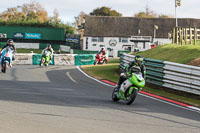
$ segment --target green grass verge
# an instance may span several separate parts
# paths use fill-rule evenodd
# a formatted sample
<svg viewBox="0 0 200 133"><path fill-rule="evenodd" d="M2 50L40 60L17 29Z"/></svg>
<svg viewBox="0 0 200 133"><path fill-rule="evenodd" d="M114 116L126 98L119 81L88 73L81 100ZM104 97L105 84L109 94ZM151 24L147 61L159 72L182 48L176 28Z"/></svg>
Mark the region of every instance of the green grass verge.
<svg viewBox="0 0 200 133"><path fill-rule="evenodd" d="M88 66L83 66L81 67L85 72L91 76L96 78L100 80L105 79L106 79L113 82L117 83L119 78L119 63L111 63L106 65ZM161 96L169 98L175 100L192 105L199 107L200 107L200 100L189 98L187 96L183 96L177 95L176 94L167 92L162 89L156 88L157 87L153 88L151 86L151 88L147 86L143 88L143 91L147 92Z"/></svg>
<svg viewBox="0 0 200 133"><path fill-rule="evenodd" d="M108 64L111 63L120 63L120 58L118 57L116 58L109 58L108 63Z"/></svg>
<svg viewBox="0 0 200 133"><path fill-rule="evenodd" d="M88 74L100 80L105 79L106 79L113 82L117 82L119 78L118 71L119 73L119 65L120 64L116 63L111 64L113 63L106 65L89 66L82 66L82 69Z"/></svg>
<svg viewBox="0 0 200 133"><path fill-rule="evenodd" d="M174 62L178 63L187 64L191 61L197 58L200 58L200 46L198 45L185 45L169 44L165 44L167 45L162 45L152 49L143 52L139 52L136 54L139 54L147 58L157 59L160 60Z"/></svg>

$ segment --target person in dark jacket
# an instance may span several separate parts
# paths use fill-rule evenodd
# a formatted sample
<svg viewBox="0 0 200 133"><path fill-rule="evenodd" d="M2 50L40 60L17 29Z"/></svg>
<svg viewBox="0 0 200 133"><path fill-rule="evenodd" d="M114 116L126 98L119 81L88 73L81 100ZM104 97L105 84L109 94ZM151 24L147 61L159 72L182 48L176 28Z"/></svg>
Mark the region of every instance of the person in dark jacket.
<svg viewBox="0 0 200 133"><path fill-rule="evenodd" d="M128 79L130 74L131 74L130 70L133 68L135 68L141 71L142 73L143 79L145 76L146 72L146 68L144 64L143 63L143 57L139 55L136 55L134 60L127 65L125 69L125 72L121 73L120 76L117 86L117 87L121 87L119 86L127 79Z"/></svg>
<svg viewBox="0 0 200 133"><path fill-rule="evenodd" d="M14 53L16 53L16 49L14 45L14 41L12 39L8 39L7 43L2 49L0 53L2 53L2 50L7 47L11 47L13 49Z"/></svg>

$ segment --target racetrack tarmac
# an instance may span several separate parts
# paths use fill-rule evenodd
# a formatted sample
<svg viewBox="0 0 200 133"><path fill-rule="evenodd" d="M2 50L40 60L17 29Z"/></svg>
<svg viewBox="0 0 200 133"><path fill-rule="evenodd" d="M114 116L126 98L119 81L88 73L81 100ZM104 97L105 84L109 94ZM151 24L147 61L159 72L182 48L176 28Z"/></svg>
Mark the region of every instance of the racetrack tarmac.
<svg viewBox="0 0 200 133"><path fill-rule="evenodd" d="M200 113L188 110L165 103L140 95L139 94L133 104L129 106L121 102L116 103L111 100L111 96L113 88L102 84L85 76L74 66L53 66L43 67L28 65L17 65L8 70L6 74L0 73L0 133L62 133L64 132L77 133L131 133L135 132L142 133L200 133Z"/></svg>

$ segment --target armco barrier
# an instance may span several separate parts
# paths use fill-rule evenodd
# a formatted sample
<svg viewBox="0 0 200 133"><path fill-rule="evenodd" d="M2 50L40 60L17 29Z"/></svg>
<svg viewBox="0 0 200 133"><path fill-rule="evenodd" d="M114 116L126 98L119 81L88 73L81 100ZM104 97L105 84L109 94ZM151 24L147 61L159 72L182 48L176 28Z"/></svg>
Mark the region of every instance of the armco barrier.
<svg viewBox="0 0 200 133"><path fill-rule="evenodd" d="M75 65L92 65L94 63L95 59L95 55L93 54L86 54L84 55L76 55L75 58Z"/></svg>
<svg viewBox="0 0 200 133"><path fill-rule="evenodd" d="M145 65L147 69L146 81L150 83L162 86L173 89L177 90L191 93L195 94L200 95L200 67L198 67L187 65L181 64L165 61L155 60L147 58L145 58ZM134 59L134 57L133 55L129 55L124 53L124 54L121 55L120 60L120 69L123 70L127 64L128 63Z"/></svg>
<svg viewBox="0 0 200 133"><path fill-rule="evenodd" d="M170 62L165 61L164 74L165 72L164 78L164 82L163 86L170 88L187 92L200 95L200 67L190 66L191 65L186 65Z"/></svg>
<svg viewBox="0 0 200 133"><path fill-rule="evenodd" d="M159 60L149 59L151 58L145 58L144 60L146 68L147 74L146 73L146 78L147 82L162 86L163 84L163 78L164 74L163 69L164 65L163 61Z"/></svg>
<svg viewBox="0 0 200 133"><path fill-rule="evenodd" d="M74 57L76 55L70 54L55 54L54 57L54 61L55 65L74 65L75 62Z"/></svg>
<svg viewBox="0 0 200 133"><path fill-rule="evenodd" d="M33 63L31 64L35 65L39 65L41 60L41 56L43 55L39 54L34 54L32 57ZM54 57L53 55L50 65L54 65Z"/></svg>
<svg viewBox="0 0 200 133"><path fill-rule="evenodd" d="M13 64L17 64L18 65L23 64L28 65L32 65L33 60L32 59L32 54L16 54L15 59L13 62Z"/></svg>

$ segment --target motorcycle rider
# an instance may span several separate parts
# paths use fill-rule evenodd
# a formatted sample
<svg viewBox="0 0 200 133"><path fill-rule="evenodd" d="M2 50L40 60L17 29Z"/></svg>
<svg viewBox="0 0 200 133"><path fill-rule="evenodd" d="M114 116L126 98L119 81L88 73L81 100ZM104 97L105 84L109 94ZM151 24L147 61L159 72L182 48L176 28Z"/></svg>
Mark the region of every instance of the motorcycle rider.
<svg viewBox="0 0 200 133"><path fill-rule="evenodd" d="M141 71L142 73L143 78L145 78L146 70L146 68L144 64L143 63L143 57L139 55L136 55L134 59L135 60L131 62L126 66L125 71L126 72L121 73L120 76L117 86L118 90L119 88L124 81L128 79L131 75L131 71L129 71L133 68L135 68Z"/></svg>
<svg viewBox="0 0 200 133"><path fill-rule="evenodd" d="M106 51L104 47L102 47L100 51L98 52L102 54L105 59L106 55Z"/></svg>
<svg viewBox="0 0 200 133"><path fill-rule="evenodd" d="M50 57L50 63L53 55L53 49L51 45L52 44L47 44L47 47L43 50L46 51L46 50L51 52ZM44 56L45 55L42 55L42 59Z"/></svg>
<svg viewBox="0 0 200 133"><path fill-rule="evenodd" d="M0 56L1 56L3 49L7 47L11 48L13 51L13 55L12 60L15 60L15 57L16 49L14 45L14 41L12 39L8 39L7 43L2 49L0 52ZM11 68L12 66L11 61L9 65Z"/></svg>

